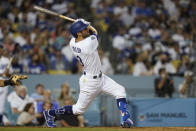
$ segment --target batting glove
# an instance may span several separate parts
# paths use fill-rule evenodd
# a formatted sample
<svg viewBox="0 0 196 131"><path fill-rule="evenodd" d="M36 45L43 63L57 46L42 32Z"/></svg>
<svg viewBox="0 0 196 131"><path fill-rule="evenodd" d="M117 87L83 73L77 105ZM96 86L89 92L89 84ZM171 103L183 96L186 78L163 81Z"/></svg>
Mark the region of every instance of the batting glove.
<svg viewBox="0 0 196 131"><path fill-rule="evenodd" d="M81 18L79 19L77 19L76 22L79 21L83 22L85 24L91 25L89 24L91 23Z"/></svg>

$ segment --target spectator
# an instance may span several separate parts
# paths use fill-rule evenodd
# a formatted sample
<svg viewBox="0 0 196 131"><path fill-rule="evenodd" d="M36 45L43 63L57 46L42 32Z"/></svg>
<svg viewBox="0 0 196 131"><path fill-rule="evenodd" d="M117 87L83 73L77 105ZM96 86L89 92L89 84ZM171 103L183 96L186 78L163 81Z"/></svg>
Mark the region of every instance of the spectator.
<svg viewBox="0 0 196 131"><path fill-rule="evenodd" d="M73 59L74 55L70 48L69 44L68 44L71 37L70 33L65 29L63 29L61 33L61 36L57 38L57 40L56 41L59 48L57 49L61 50L62 55L64 55L67 59L69 63L71 63Z"/></svg>
<svg viewBox="0 0 196 131"><path fill-rule="evenodd" d="M69 86L66 82L61 85L61 89L60 96L58 98L59 105L62 106L64 105L64 101L67 97L71 97L70 94L70 90Z"/></svg>
<svg viewBox="0 0 196 131"><path fill-rule="evenodd" d="M83 124L83 116L81 115L75 116L77 115L64 115L60 117L57 118L59 119L62 126L65 127L69 127L76 126L81 127L85 126ZM64 101L64 105L73 105L75 103L73 98L71 97L67 97Z"/></svg>
<svg viewBox="0 0 196 131"><path fill-rule="evenodd" d="M114 70L118 73L130 73L133 71L127 71L127 66L123 66L119 69L118 63L131 63L135 63L135 59L132 54L136 56L142 53L141 49L143 49L148 42L152 48L148 58L151 63L151 67L155 65L155 74L158 74L160 64L156 59L151 59L152 55L156 55L160 52L168 52L172 61L167 63L172 63L177 70L181 55L187 54L191 61L193 54L193 42L195 31L195 1L173 0L160 0L156 1L136 0L118 0L114 1L108 0L101 0L83 1L76 4L69 0L29 1L20 0L16 2L10 1L1 1L0 12L0 44L4 46L8 51L7 55L13 53L15 43L18 43L22 48L16 53L19 60L15 67L17 71L21 70L25 73L32 73L38 74L43 73L52 69L53 73L59 73L59 71L53 71L54 70L60 70L59 67L69 73L70 68L73 73L80 73L81 71L75 58L73 58L73 54L69 54L70 50L67 42L71 37L67 30L69 23L59 20L41 13L39 14L33 11L32 4L42 5L46 8L65 14L74 18L78 18L77 14L89 14L85 17L94 23L102 36L102 45L100 45L103 50L110 53L111 62ZM67 60L67 64L64 59L58 59L57 57L56 50L60 50ZM176 72L171 65L168 70L167 64L162 64L168 72L174 74ZM34 54L38 55L39 60L39 64L34 64ZM132 60L120 58L116 61L116 56L121 56L122 52L124 56L128 57ZM55 49L52 58L49 50L50 46ZM177 71L177 74L182 74L183 67ZM56 64L58 65L65 64L67 67L59 66L57 69ZM130 36L127 41L126 33L129 32ZM135 43L141 43L141 45L136 44L135 48L131 46ZM54 66L48 66L55 62ZM89 13L90 8L93 10ZM117 49L116 53L113 49ZM158 66L154 63L159 63ZM27 69L29 65L30 70ZM111 45L107 43L113 43ZM60 73L64 73L61 70ZM84 6L85 8L80 8Z"/></svg>
<svg viewBox="0 0 196 131"><path fill-rule="evenodd" d="M38 20L36 24L36 26L38 26L41 31L45 30L47 28L47 24L46 15L42 13L41 12L38 16Z"/></svg>
<svg viewBox="0 0 196 131"><path fill-rule="evenodd" d="M67 45L69 42L69 40L71 36L69 32L65 29L61 29L61 27L58 31L59 36L56 38L56 43L55 41L54 46L57 50L61 50L63 46Z"/></svg>
<svg viewBox="0 0 196 131"><path fill-rule="evenodd" d="M176 4L171 0L162 0L164 8L167 10L170 16L171 17L173 18L171 19L177 20L179 14Z"/></svg>
<svg viewBox="0 0 196 131"><path fill-rule="evenodd" d="M18 95L17 96L18 92L18 86L14 86L13 91L10 93L9 94L7 97L7 100L10 104L12 100L17 99Z"/></svg>
<svg viewBox="0 0 196 131"><path fill-rule="evenodd" d="M153 12L152 12L150 8L147 7L147 3L146 2L141 0L142 1L138 1L137 6L135 10L135 14L139 16L147 16L145 17L152 15Z"/></svg>
<svg viewBox="0 0 196 131"><path fill-rule="evenodd" d="M17 125L22 126L34 126L38 124L36 122L35 119L41 117L42 115L38 113L39 114L35 114L35 108L33 103L27 103L24 108L20 115L19 116L17 120Z"/></svg>
<svg viewBox="0 0 196 131"><path fill-rule="evenodd" d="M156 96L161 97L166 97L168 94L169 98L171 98L174 92L174 82L172 78L168 76L168 73L167 73L165 68L160 68L159 71L159 76L155 79L154 84Z"/></svg>
<svg viewBox="0 0 196 131"><path fill-rule="evenodd" d="M27 88L23 85L22 85L17 88L17 92L15 93L17 93L17 97L15 99L11 100L10 104L11 106L12 112L15 114L20 114L23 110L26 104L30 102L34 102L34 100L30 97L27 95Z"/></svg>
<svg viewBox="0 0 196 131"><path fill-rule="evenodd" d="M112 42L113 48L120 52L121 51L127 47L127 41L125 37L122 35L124 35L126 30L122 28L121 27L118 31L118 34L114 37Z"/></svg>
<svg viewBox="0 0 196 131"><path fill-rule="evenodd" d="M114 71L108 57L106 54L104 54L103 50L100 48L98 51L99 55L102 65L102 72L105 74L113 74L114 72Z"/></svg>
<svg viewBox="0 0 196 131"><path fill-rule="evenodd" d="M151 68L149 71L146 65L148 62L148 54L149 53L145 52L143 53L142 54L138 56L136 64L134 66L133 76L149 76L153 74L153 70Z"/></svg>
<svg viewBox="0 0 196 131"><path fill-rule="evenodd" d="M178 74L182 75L186 74L184 73L191 69L192 64L188 55L183 55L182 57L181 55L181 60L178 66Z"/></svg>
<svg viewBox="0 0 196 131"><path fill-rule="evenodd" d="M19 34L21 35L19 35L14 39L15 43L19 43L19 44L21 47L26 45L27 41L26 38L27 32L24 32L24 31ZM22 28L22 27L21 26L21 28Z"/></svg>
<svg viewBox="0 0 196 131"><path fill-rule="evenodd" d="M36 92L31 95L32 98L37 102L43 101L44 99L43 95L44 91L44 86L40 83L38 84L37 84L35 88Z"/></svg>
<svg viewBox="0 0 196 131"><path fill-rule="evenodd" d="M67 3L63 0L58 0L54 5L53 3L52 10L53 10L61 14L63 14L67 12Z"/></svg>
<svg viewBox="0 0 196 131"><path fill-rule="evenodd" d="M12 40L10 40L12 39L8 37L10 36L6 36L4 41L4 45L5 49L6 49L10 52L12 53L14 50L14 44Z"/></svg>
<svg viewBox="0 0 196 131"><path fill-rule="evenodd" d="M120 72L121 73L125 73L132 74L133 73L133 69L134 65L132 59L128 58L123 58L121 62L117 65L117 73Z"/></svg>
<svg viewBox="0 0 196 131"><path fill-rule="evenodd" d="M37 112L39 113L43 111L43 106L42 106L45 101L51 101L52 103L52 107L53 109L57 109L59 106L58 102L52 99L51 92L50 90L44 90L43 96L44 98L45 99L37 103Z"/></svg>
<svg viewBox="0 0 196 131"><path fill-rule="evenodd" d="M51 101L49 100L45 100L43 104L42 105L43 110L48 110L52 108L52 106L53 106Z"/></svg>
<svg viewBox="0 0 196 131"><path fill-rule="evenodd" d="M180 84L178 88L180 95L180 97L184 98L187 97L195 97L196 96L195 92L196 92L193 82L193 72L189 71L186 71L184 77L185 75L185 81L184 79L183 83Z"/></svg>
<svg viewBox="0 0 196 131"><path fill-rule="evenodd" d="M30 8L27 14L27 22L32 26L30 27L35 27L37 18L37 14L38 13L34 12L33 6L29 6ZM28 1L27 3L29 3Z"/></svg>
<svg viewBox="0 0 196 131"><path fill-rule="evenodd" d="M165 71L171 74L175 74L176 73L176 69L175 68L171 62L169 56L170 55L166 52L161 54L160 53L159 59L155 65L154 68L154 73L157 74L159 73L159 69L161 68L165 68L167 70Z"/></svg>
<svg viewBox="0 0 196 131"><path fill-rule="evenodd" d="M53 106L51 101L49 100L45 100L42 104L41 106L43 110L47 110L52 109ZM37 118L38 123L40 126L45 125L45 119L42 113L42 116Z"/></svg>
<svg viewBox="0 0 196 131"><path fill-rule="evenodd" d="M11 67L13 72L18 74L22 74L23 72L23 66L20 62L19 64L19 57L14 57L12 61L12 66Z"/></svg>
<svg viewBox="0 0 196 131"><path fill-rule="evenodd" d="M67 45L63 47L61 51L62 55L64 55L67 59L69 63L71 63L74 57L74 55L72 51L71 50L69 45Z"/></svg>
<svg viewBox="0 0 196 131"><path fill-rule="evenodd" d="M68 65L68 61L66 57L63 55L62 55L60 50L57 50L55 54L56 55L53 55L50 59L51 68L54 70L63 71L64 70L68 70L69 69Z"/></svg>
<svg viewBox="0 0 196 131"><path fill-rule="evenodd" d="M33 74L37 74L44 73L46 70L45 66L41 63L40 62L38 54L34 54L32 57L32 59L28 66L29 72L29 73Z"/></svg>
<svg viewBox="0 0 196 131"><path fill-rule="evenodd" d="M40 49L39 48L38 54L40 63L42 64L46 71L47 70L50 68L49 59L48 59L46 54L43 52L45 51L43 51Z"/></svg>
<svg viewBox="0 0 196 131"><path fill-rule="evenodd" d="M119 0L120 1L116 1L116 5L115 5L113 10L114 12L115 17L122 21L123 23L127 23L125 22L131 20L126 18L129 17L129 10L128 5L127 7L125 1Z"/></svg>

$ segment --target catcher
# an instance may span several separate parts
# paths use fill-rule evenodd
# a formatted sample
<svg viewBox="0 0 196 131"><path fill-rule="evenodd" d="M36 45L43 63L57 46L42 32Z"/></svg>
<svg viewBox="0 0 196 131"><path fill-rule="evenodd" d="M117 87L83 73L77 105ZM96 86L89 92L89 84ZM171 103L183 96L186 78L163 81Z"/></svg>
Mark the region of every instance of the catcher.
<svg viewBox="0 0 196 131"><path fill-rule="evenodd" d="M5 108L6 100L8 92L8 86L6 85L12 85L12 86L21 84L21 81L19 81L27 78L27 76L17 75L10 75L9 72L9 68L10 60L3 54L6 54L6 50L4 49L3 45L0 44L0 87L4 87L2 88L0 88L0 101L1 99L0 106L0 125L4 124L3 123L3 115ZM7 80L3 79L6 77L10 78Z"/></svg>
<svg viewBox="0 0 196 131"><path fill-rule="evenodd" d="M20 85L21 84L21 80L27 79L27 76L25 75L19 75L13 74L13 76L12 74L8 80L0 80L0 87L8 86L9 85L13 86L16 85Z"/></svg>

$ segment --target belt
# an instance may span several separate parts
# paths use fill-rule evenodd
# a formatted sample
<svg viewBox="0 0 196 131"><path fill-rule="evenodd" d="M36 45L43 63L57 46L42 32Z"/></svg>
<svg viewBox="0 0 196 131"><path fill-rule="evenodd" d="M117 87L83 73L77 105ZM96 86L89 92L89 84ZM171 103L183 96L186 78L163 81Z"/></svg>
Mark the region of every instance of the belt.
<svg viewBox="0 0 196 131"><path fill-rule="evenodd" d="M100 72L100 74L92 76L93 79L101 78L102 76L102 72ZM86 75L88 74L84 71L83 74Z"/></svg>

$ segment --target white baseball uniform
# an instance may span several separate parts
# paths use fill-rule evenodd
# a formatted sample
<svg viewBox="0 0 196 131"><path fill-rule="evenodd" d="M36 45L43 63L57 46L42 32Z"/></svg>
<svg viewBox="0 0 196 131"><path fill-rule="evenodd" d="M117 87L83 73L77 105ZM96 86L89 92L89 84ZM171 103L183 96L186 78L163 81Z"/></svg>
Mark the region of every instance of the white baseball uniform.
<svg viewBox="0 0 196 131"><path fill-rule="evenodd" d="M1 99L0 106L0 114L3 114L4 112L5 104L8 91L8 86L5 87L1 88L0 89L0 101ZM5 70L9 62L9 59L3 56L1 56L0 59L0 74L2 74ZM0 77L0 79L5 79L1 77Z"/></svg>
<svg viewBox="0 0 196 131"><path fill-rule="evenodd" d="M83 67L83 74L80 78L79 82L80 86L80 92L79 97L77 102L73 107L73 114L83 114L93 100L98 94L102 92L106 94L111 95L117 99L122 98L126 98L125 88L114 81L110 78L104 74L101 73L101 62L97 51L98 43L97 37L94 35L92 35L79 42L75 42L75 38L72 38L70 42L70 47L74 54L80 62Z"/></svg>

